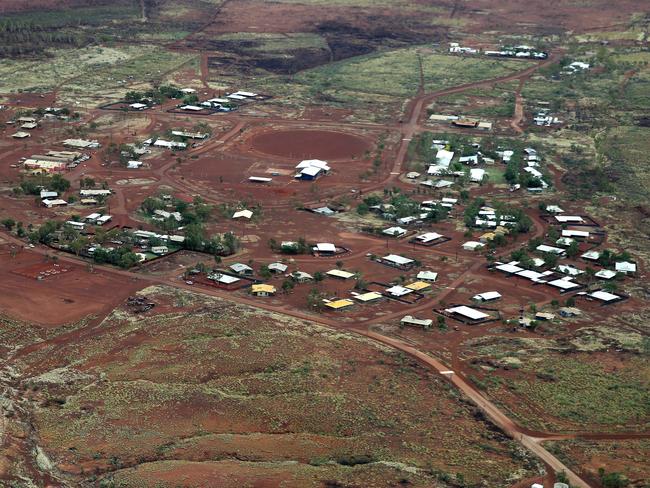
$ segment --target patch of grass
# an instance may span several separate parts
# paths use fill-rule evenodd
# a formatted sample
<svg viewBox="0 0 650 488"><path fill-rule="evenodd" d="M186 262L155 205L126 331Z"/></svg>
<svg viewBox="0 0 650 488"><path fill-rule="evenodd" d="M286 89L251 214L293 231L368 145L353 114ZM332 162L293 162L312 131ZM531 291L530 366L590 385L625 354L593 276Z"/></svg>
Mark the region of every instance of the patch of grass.
<svg viewBox="0 0 650 488"><path fill-rule="evenodd" d="M420 83L419 58L422 62L426 91L434 91L460 84L506 75L526 68L530 63L507 60L492 60L481 58L469 59L437 54L427 49L411 47L380 52L351 58L303 71L292 77L267 77L255 83L291 104L308 104L312 103L356 110L373 120L394 117L396 112L401 111L401 104L416 94Z"/></svg>
<svg viewBox="0 0 650 488"><path fill-rule="evenodd" d="M633 359L623 368L618 368L615 372L607 371L595 361L590 361L584 356L572 358L548 357L533 365L524 365L523 370L543 375L549 380L523 380L515 381L515 387L518 392L540 405L551 415L583 425L599 424L617 426L643 425L648 419L647 407L650 403L650 368L645 360Z"/></svg>
<svg viewBox="0 0 650 488"><path fill-rule="evenodd" d="M647 157L650 152L650 128L646 127L624 126L618 126L605 131L597 140L597 147L601 156L616 169L617 179L613 185L619 195L627 201L646 204L650 203L650 198L648 191L650 184L650 168L647 163Z"/></svg>
<svg viewBox="0 0 650 488"><path fill-rule="evenodd" d="M494 165L492 166L488 166L483 169L485 169L488 180L489 183L498 185L506 183L504 176L504 166L498 166Z"/></svg>
<svg viewBox="0 0 650 488"><path fill-rule="evenodd" d="M74 50L63 49L50 52L51 57L41 61L27 60L8 60L0 65L0 91L5 92L28 91L50 91L59 86L64 87L60 93L64 100L78 101L81 96L96 99L128 91L130 85L147 83L154 80L163 78L167 72L193 59L193 55L172 53L155 46L139 45L115 48L107 47L91 47Z"/></svg>

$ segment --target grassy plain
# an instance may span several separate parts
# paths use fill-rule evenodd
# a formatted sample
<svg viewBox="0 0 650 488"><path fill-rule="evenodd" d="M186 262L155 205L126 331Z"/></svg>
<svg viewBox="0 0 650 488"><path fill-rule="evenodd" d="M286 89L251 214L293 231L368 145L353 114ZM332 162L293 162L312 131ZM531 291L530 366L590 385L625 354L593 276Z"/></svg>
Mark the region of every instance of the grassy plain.
<svg viewBox="0 0 650 488"><path fill-rule="evenodd" d="M0 64L0 92L47 92L59 89L59 98L65 103L81 104L119 98L134 85L145 84L158 80L163 80L167 74L196 59L196 55L176 53L161 49L153 44L115 47L90 47L78 49L63 49L51 51L46 59L38 60L8 60Z"/></svg>
<svg viewBox="0 0 650 488"><path fill-rule="evenodd" d="M304 105L314 103L359 111L359 116L381 121L395 116L396 111L400 111L404 99L412 97L417 93L420 82L420 63L421 59L425 92L430 92L458 85L507 75L530 66L529 62L506 60L493 60L482 58L463 58L434 53L431 49L410 47L359 56L303 71L289 78L275 76L258 79L257 83L266 91L279 95L284 103Z"/></svg>
<svg viewBox="0 0 650 488"><path fill-rule="evenodd" d="M623 330L604 325L582 328L561 339L501 339L482 338L468 342L465 354L475 371L474 380L526 426L549 431L592 430L616 432L647 428L650 423L647 407L650 401L648 392L650 372L646 356L650 353L642 335L632 329ZM607 353L612 348L620 349L624 354L615 355Z"/></svg>

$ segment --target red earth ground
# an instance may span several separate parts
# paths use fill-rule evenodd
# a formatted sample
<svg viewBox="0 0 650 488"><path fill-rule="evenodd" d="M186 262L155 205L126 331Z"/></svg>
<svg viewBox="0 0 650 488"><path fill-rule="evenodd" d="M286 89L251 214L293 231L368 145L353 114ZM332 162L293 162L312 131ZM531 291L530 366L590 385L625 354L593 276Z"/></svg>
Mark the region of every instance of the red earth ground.
<svg viewBox="0 0 650 488"><path fill-rule="evenodd" d="M351 159L360 157L365 151L370 149L369 144L363 139L348 133L328 131L304 130L277 130L275 131L263 132L252 137L250 142L252 150L275 156L279 156L294 159L321 159L328 160Z"/></svg>
<svg viewBox="0 0 650 488"><path fill-rule="evenodd" d="M360 235L337 220L295 210L295 200L324 203L350 195L350 188L366 192L394 184L410 192L411 186L398 180L409 139L424 128L422 106L439 96L493 83L504 79L457 87L435 94L420 93L408 106L404 125L393 122L386 125L327 123L328 115L317 109L304 111L302 121L236 115L220 118L232 123L227 127L219 127L210 141L179 155L156 150L146 161L150 166L138 172L103 165L102 150L95 153L91 160L67 174L75 189L80 178L85 175L108 181L116 194L108 201L116 224L148 227L135 212L145 196L166 188L185 198L201 193L211 203L234 202L245 199L262 203L264 215L260 222L233 223L228 217L210 225L210 231L234 230L245 242L244 251L225 262L253 260L256 266L280 258L268 249L267 238L306 238L309 242L326 241L349 245L351 252L341 258L345 268L362 271L365 280L390 281L405 273L373 263L364 255L368 253L395 252L415 257L442 275L426 298L412 306L385 301L377 305L363 305L342 313L312 314L306 310L306 296L311 285L299 286L291 295L253 301L242 291L221 294L242 302L248 301L279 312L301 315L333 326L355 328L361 333L379 330L391 341L397 338L417 349L393 344L412 355L421 350L436 355L441 354L463 382L468 371L458 358L458 344L469 337L505 333L491 328L459 325L457 333L424 332L412 329L396 330L395 323L406 313L432 315L432 308L441 302L465 302L476 292L498 289L507 297L498 306L511 315L523 304L534 303L540 307L561 296L550 288L487 272L484 258L457 249L464 236L448 222L430 228L452 237L453 241L435 248L419 248L408 243ZM0 304L11 315L51 327L62 322L73 322L89 314L104 314L137 287L125 274L97 272L89 273L84 264L66 264L72 271L40 282L21 276L41 267L42 256L25 250L12 259L6 246L0 260L1 291ZM239 30L250 31L306 28L315 24L314 11L320 20L335 15L329 6L310 10L302 5L273 4L273 12L264 14L256 1L228 2L221 17L205 31L209 34ZM329 159L347 158L349 164L343 172L335 164L333 174L318 181L315 185L293 181L292 172L297 160L309 157L329 158L308 146L295 153L283 149L296 142L291 134L324 134L344 130L351 145L343 151L318 136L312 144L330 152ZM548 4L523 5L520 1L503 2L479 1L474 12L464 12L479 25L490 24L526 31L529 21L544 18L541 29L556 30L548 19ZM553 14L558 26L585 29L613 24L628 15L638 2L597 3L599 11L560 2L554 5ZM151 121L145 129L129 134L95 134L105 146L110 142L129 142L178 126L190 127L192 123L156 110L142 115ZM45 210L35 205L33 197L2 198L2 211L32 223L86 209ZM21 156L38 153L63 138L50 129L38 129L31 141L3 145L2 160L13 163ZM381 132L394 138L385 151L381 173L369 181L361 181L358 176L370 168L370 161L353 160L347 152L370 149ZM610 316L641 305L632 300L612 307L601 307L593 302L581 302L579 306L595 316ZM298 255L290 267L311 271L332 269L336 259L326 260ZM247 177L276 167L281 173L269 187L248 184ZM328 280L317 286L331 295L346 296L354 283ZM28 95L12 98L10 104L36 106L52 102ZM16 185L19 171L4 163L0 169L3 180ZM546 230L535 211L531 213L536 225L533 235L542 236ZM506 77L523 83L538 67ZM183 286L172 268L162 279ZM492 186L472 189L472 195L491 193ZM509 424L509 433L526 432L521 427ZM522 197L520 203L533 206L536 200ZM511 128L519 133L518 113ZM443 196L446 192L431 192L425 196ZM530 332L522 332L523 337L534 337ZM120 290L115 295L103 290Z"/></svg>
<svg viewBox="0 0 650 488"><path fill-rule="evenodd" d="M4 314L45 327L55 327L75 322L89 316L106 314L127 296L140 287L132 279L111 277L100 270L90 273L85 265L62 262L44 261L43 256L26 250L17 249L14 257L9 244L0 245L0 309ZM39 270L56 269L54 263L69 271L38 280L34 277Z"/></svg>

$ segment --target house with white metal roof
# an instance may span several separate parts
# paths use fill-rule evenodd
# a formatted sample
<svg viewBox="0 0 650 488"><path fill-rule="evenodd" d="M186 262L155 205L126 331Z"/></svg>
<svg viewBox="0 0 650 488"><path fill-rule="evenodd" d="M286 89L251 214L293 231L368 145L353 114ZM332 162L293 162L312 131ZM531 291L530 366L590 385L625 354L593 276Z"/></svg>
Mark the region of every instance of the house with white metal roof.
<svg viewBox="0 0 650 488"><path fill-rule="evenodd" d="M472 182L476 182L478 183L482 182L485 176L486 171L484 169L478 168L473 168L471 169L470 170L470 179Z"/></svg>
<svg viewBox="0 0 650 488"><path fill-rule="evenodd" d="M603 279L608 280L614 278L617 274L616 272L611 270L604 269L595 273L594 276L600 279Z"/></svg>
<svg viewBox="0 0 650 488"><path fill-rule="evenodd" d="M556 215L555 218L557 222L562 223L585 223L584 219L580 216L572 216L560 215Z"/></svg>
<svg viewBox="0 0 650 488"><path fill-rule="evenodd" d="M400 266L407 266L413 264L415 261L409 258L393 254L389 254L389 255L382 257L382 261Z"/></svg>
<svg viewBox="0 0 650 488"><path fill-rule="evenodd" d="M352 295L354 299L359 301L365 303L377 300L382 298L384 296L380 293L376 292L369 292L361 294L352 292Z"/></svg>
<svg viewBox="0 0 650 488"><path fill-rule="evenodd" d="M587 296L598 300L607 303L619 300L623 297L621 297L612 293L607 292L603 290L599 290L588 294Z"/></svg>
<svg viewBox="0 0 650 488"><path fill-rule="evenodd" d="M408 232L406 229L396 226L382 230L382 234L388 235L392 237L403 237Z"/></svg>
<svg viewBox="0 0 650 488"><path fill-rule="evenodd" d="M573 230L569 229L566 229L561 232L562 237L575 238L588 238L590 234L588 231Z"/></svg>
<svg viewBox="0 0 650 488"><path fill-rule="evenodd" d="M564 255L566 250L559 248L542 244L536 247L537 251L545 253L549 253L559 255Z"/></svg>
<svg viewBox="0 0 650 488"><path fill-rule="evenodd" d="M294 271L291 275L290 274L291 278L300 283L304 283L310 281L314 279L312 275L308 273L301 271Z"/></svg>
<svg viewBox="0 0 650 488"><path fill-rule="evenodd" d="M313 250L319 253L335 253L337 249L335 245L331 243L318 243L314 246Z"/></svg>
<svg viewBox="0 0 650 488"><path fill-rule="evenodd" d="M438 274L438 273L431 271L423 270L418 273L416 277L419 280L430 282L434 282L437 280Z"/></svg>
<svg viewBox="0 0 650 488"><path fill-rule="evenodd" d="M593 250L585 252L581 256L582 258L587 260L596 261L600 258L600 252Z"/></svg>
<svg viewBox="0 0 650 488"><path fill-rule="evenodd" d="M620 273L627 274L632 273L636 273L637 269L637 265L636 264L631 262L623 261L624 262L619 262L615 263L615 270Z"/></svg>
<svg viewBox="0 0 650 488"><path fill-rule="evenodd" d="M252 275L253 273L253 269L249 266L245 264L241 263L235 263L229 266L229 268L234 272L238 274L247 275Z"/></svg>
<svg viewBox="0 0 650 488"><path fill-rule="evenodd" d="M42 203L45 207L50 208L58 206L63 206L67 205L67 201L66 201L62 199L44 199L43 198Z"/></svg>
<svg viewBox="0 0 650 488"><path fill-rule="evenodd" d="M354 277L356 273L354 273L339 269L334 269L327 271L326 274L331 277L342 279L346 280Z"/></svg>
<svg viewBox="0 0 650 488"><path fill-rule="evenodd" d="M561 264L557 266L556 266L555 270L560 272L561 273L571 276L577 276L582 274L586 272L584 271L579 269L574 266L570 265Z"/></svg>
<svg viewBox="0 0 650 488"><path fill-rule="evenodd" d="M268 265L268 267L269 271L280 274L285 272L288 268L288 266L282 263L279 262L275 262Z"/></svg>
<svg viewBox="0 0 650 488"><path fill-rule="evenodd" d="M469 319L473 321L483 320L489 317L489 315L485 313L467 306L457 306L451 308L445 309L445 312L451 315L458 315L464 318Z"/></svg>
<svg viewBox="0 0 650 488"><path fill-rule="evenodd" d="M496 265L495 268L496 269L505 273L510 274L514 274L524 270L525 269L518 266L516 265L520 263L517 261L511 261L513 262L505 263L501 263Z"/></svg>
<svg viewBox="0 0 650 488"><path fill-rule="evenodd" d="M399 285L395 285L391 287L386 289L386 293L387 293L393 297L399 298L407 295L414 292L414 290Z"/></svg>
<svg viewBox="0 0 650 488"><path fill-rule="evenodd" d="M407 325L412 326L416 326L426 328L430 328L433 324L433 319L419 319L410 315L406 315L401 319L400 324L404 326Z"/></svg>
<svg viewBox="0 0 650 488"><path fill-rule="evenodd" d="M481 293L478 294L473 296L472 299L478 301L482 302L493 301L501 298L502 296L499 292L495 291L490 291Z"/></svg>
<svg viewBox="0 0 650 488"><path fill-rule="evenodd" d="M220 284L225 285L230 285L235 283L241 281L240 278L225 274L221 273L212 273L207 276L207 278Z"/></svg>
<svg viewBox="0 0 650 488"><path fill-rule="evenodd" d="M559 279L547 282L548 285L561 289L563 291L567 291L576 288L580 287L580 285L572 281L568 278Z"/></svg>
<svg viewBox="0 0 650 488"><path fill-rule="evenodd" d="M232 217L232 219L236 219L243 218L248 219L252 218L253 214L252 210L244 209L235 212Z"/></svg>
<svg viewBox="0 0 650 488"><path fill-rule="evenodd" d="M485 247L485 244L475 241L466 241L462 246L463 250L474 251Z"/></svg>
<svg viewBox="0 0 650 488"><path fill-rule="evenodd" d="M416 236L415 239L419 242L425 244L427 244L443 238L444 236L440 234L433 232L429 232Z"/></svg>

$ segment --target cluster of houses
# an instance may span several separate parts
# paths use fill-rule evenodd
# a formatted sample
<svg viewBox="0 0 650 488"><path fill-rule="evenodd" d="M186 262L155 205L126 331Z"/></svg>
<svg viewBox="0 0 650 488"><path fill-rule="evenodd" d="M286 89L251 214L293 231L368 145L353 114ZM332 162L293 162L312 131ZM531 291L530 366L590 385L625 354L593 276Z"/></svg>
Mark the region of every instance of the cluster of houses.
<svg viewBox="0 0 650 488"><path fill-rule="evenodd" d="M95 205L101 202L99 201L105 199L111 195L112 191L109 189L101 188L103 189L82 189L79 191L80 199L80 203L83 205Z"/></svg>
<svg viewBox="0 0 650 488"><path fill-rule="evenodd" d="M562 120L552 114L549 108L541 108L534 114L533 121L535 125L540 126L544 126L548 127L561 124Z"/></svg>
<svg viewBox="0 0 650 488"><path fill-rule="evenodd" d="M102 226L106 224L112 220L112 216L107 214L96 213L92 213L83 218L83 221L67 220L65 224L74 229L80 232L86 231L86 225L97 226Z"/></svg>
<svg viewBox="0 0 650 488"><path fill-rule="evenodd" d="M135 111L142 111L147 110L153 107L155 103L154 99L150 97L145 96L132 103L127 104L128 109ZM196 90L192 88L182 88L178 90L181 94L185 96L190 95L194 95L196 92ZM103 107L107 108L114 104L110 104Z"/></svg>
<svg viewBox="0 0 650 488"><path fill-rule="evenodd" d="M44 154L36 154L26 158L22 158L22 164L24 171L33 174L54 173L60 173L73 168L91 157L87 154L76 151L69 151L51 150Z"/></svg>
<svg viewBox="0 0 650 488"><path fill-rule="evenodd" d="M491 160L486 161L480 151L480 145L476 144L472 146L476 150L473 154L456 157L456 152L448 149L449 141L443 140L434 140L431 148L437 150L435 160L428 164L427 171L427 176L445 176L458 177L469 176L469 180L474 183L479 183L483 182L486 173L485 169L473 167L478 165L482 162L495 162ZM438 188L443 188L454 185L452 181L442 179L437 181L426 180L421 185ZM451 166L453 161L466 166L470 167L469 172L462 170L454 171Z"/></svg>
<svg viewBox="0 0 650 488"><path fill-rule="evenodd" d="M511 58L534 59L544 59L548 58L548 53L537 49L531 46L523 45L518 45L520 46L505 47L498 51L492 50L483 51L486 56L496 57Z"/></svg>
<svg viewBox="0 0 650 488"><path fill-rule="evenodd" d="M220 97L212 98L196 104L183 104L176 107L182 111L192 113L203 112L207 110L214 112L229 112L237 109L239 105L255 101L267 99L268 97L257 93L239 90Z"/></svg>
<svg viewBox="0 0 650 488"><path fill-rule="evenodd" d="M150 138L141 143L146 147L152 146L157 148L161 148L173 150L182 150L187 148L187 143L183 142L173 141L174 140L169 141L162 138Z"/></svg>
<svg viewBox="0 0 650 488"><path fill-rule="evenodd" d="M523 161L525 165L522 170L529 175L528 191L533 192L540 192L549 188L549 184L545 179L543 174L539 169L543 161L537 150L535 148L530 147L523 149ZM505 164L510 163L513 159L515 152L509 149L499 149L497 153ZM521 189L521 184L518 183L511 186L510 191L515 191Z"/></svg>
<svg viewBox="0 0 650 488"><path fill-rule="evenodd" d="M142 230L135 230L133 231L128 231L119 238L112 241L107 245L104 244L92 243L82 250L81 254L92 258L98 250L112 251L118 247L122 247L125 243L125 239L134 246L133 250L137 258L140 263L162 256L166 255L181 248L185 240L185 236L179 235L159 234L154 232ZM82 234L88 234L88 225L99 226L103 225L111 220L111 216L95 213L87 216L83 222L68 221L65 225L69 225Z"/></svg>
<svg viewBox="0 0 650 488"><path fill-rule="evenodd" d="M109 196L112 192L108 189L82 189L79 191L80 199L80 203L83 205L95 205L99 203L99 199L103 199ZM41 204L47 208L60 207L68 205L69 202L60 197L58 192L46 189L42 189L40 192Z"/></svg>
<svg viewBox="0 0 650 488"><path fill-rule="evenodd" d="M579 61L574 61L563 68L563 72L570 75L582 72L589 70L592 66L588 63Z"/></svg>
<svg viewBox="0 0 650 488"><path fill-rule="evenodd" d="M29 115L24 115L7 121L6 124L17 126L20 130L12 134L11 137L15 139L24 139L30 137L31 135L29 131L31 131L39 127L40 121L65 120L69 120L68 111L69 110L61 108L47 107L48 108L42 109L41 116Z"/></svg>
<svg viewBox="0 0 650 488"><path fill-rule="evenodd" d="M449 44L449 53L456 54L476 54L480 51L479 50L475 48L461 46L459 43L453 42Z"/></svg>
<svg viewBox="0 0 650 488"><path fill-rule="evenodd" d="M548 58L548 53L537 49L531 46L523 45L508 47L504 47L500 50L484 50L483 55L494 57L513 58L534 59L544 59ZM481 52L480 49L463 46L455 42L449 43L449 53L456 54L467 54L474 55Z"/></svg>
<svg viewBox="0 0 650 488"><path fill-rule="evenodd" d="M474 226L481 228L489 228L494 229L512 227L516 225L516 218L512 215L497 213L496 209L487 206L483 206L479 210L474 222Z"/></svg>
<svg viewBox="0 0 650 488"><path fill-rule="evenodd" d="M561 229L560 235L552 245L543 243L536 246L535 251L539 257L534 257L524 264L517 260L506 262L495 262L492 269L510 276L526 279L535 285L543 284L554 288L562 293L577 292L575 296L582 296L605 303L612 303L625 299L625 295L618 295L605 289L598 289L594 291L579 291L591 285L590 280L594 279L604 283L612 280L617 277L637 273L637 264L621 258L608 266L603 266L599 263L602 253L594 249L590 249L580 254L579 258L597 268L592 268L593 276L588 276L588 270L582 268L578 265L561 261L570 257L567 250L572 247L579 249L580 243L587 244L591 231L586 229L589 222L583 217L576 215L563 215L564 211L556 205L548 205L546 211L552 214L555 222ZM543 257L549 255L555 256L556 265L550 265Z"/></svg>
<svg viewBox="0 0 650 488"><path fill-rule="evenodd" d="M524 149L524 161L526 165L522 170L526 172L539 182L539 186L535 188L539 188L541 190L547 189L550 185L545 181L544 176L539 170L542 160L536 149L528 147Z"/></svg>
<svg viewBox="0 0 650 488"><path fill-rule="evenodd" d="M325 309L340 310L350 307L356 303L365 304L384 299L390 299L410 303L423 297L422 293L431 289L431 285L437 278L437 273L429 271L420 271L417 276L404 284L396 285L375 283L368 286L374 289L351 290L349 298L323 298L323 305ZM206 278L211 281L217 286L229 289L240 288L251 284L250 293L256 296L270 296L276 294L276 287L272 285L258 282L254 277L254 271L251 266L241 263L234 263L229 266L227 270L220 270L209 273ZM297 270L287 274L288 267L285 263L276 262L268 265L267 269L273 274L282 275L297 283L307 283L315 280L314 276L306 272ZM357 278L358 274L342 269L336 268L325 272L323 276L338 280L352 280ZM389 255L382 258L388 262L395 262L401 264L413 261L399 256Z"/></svg>

